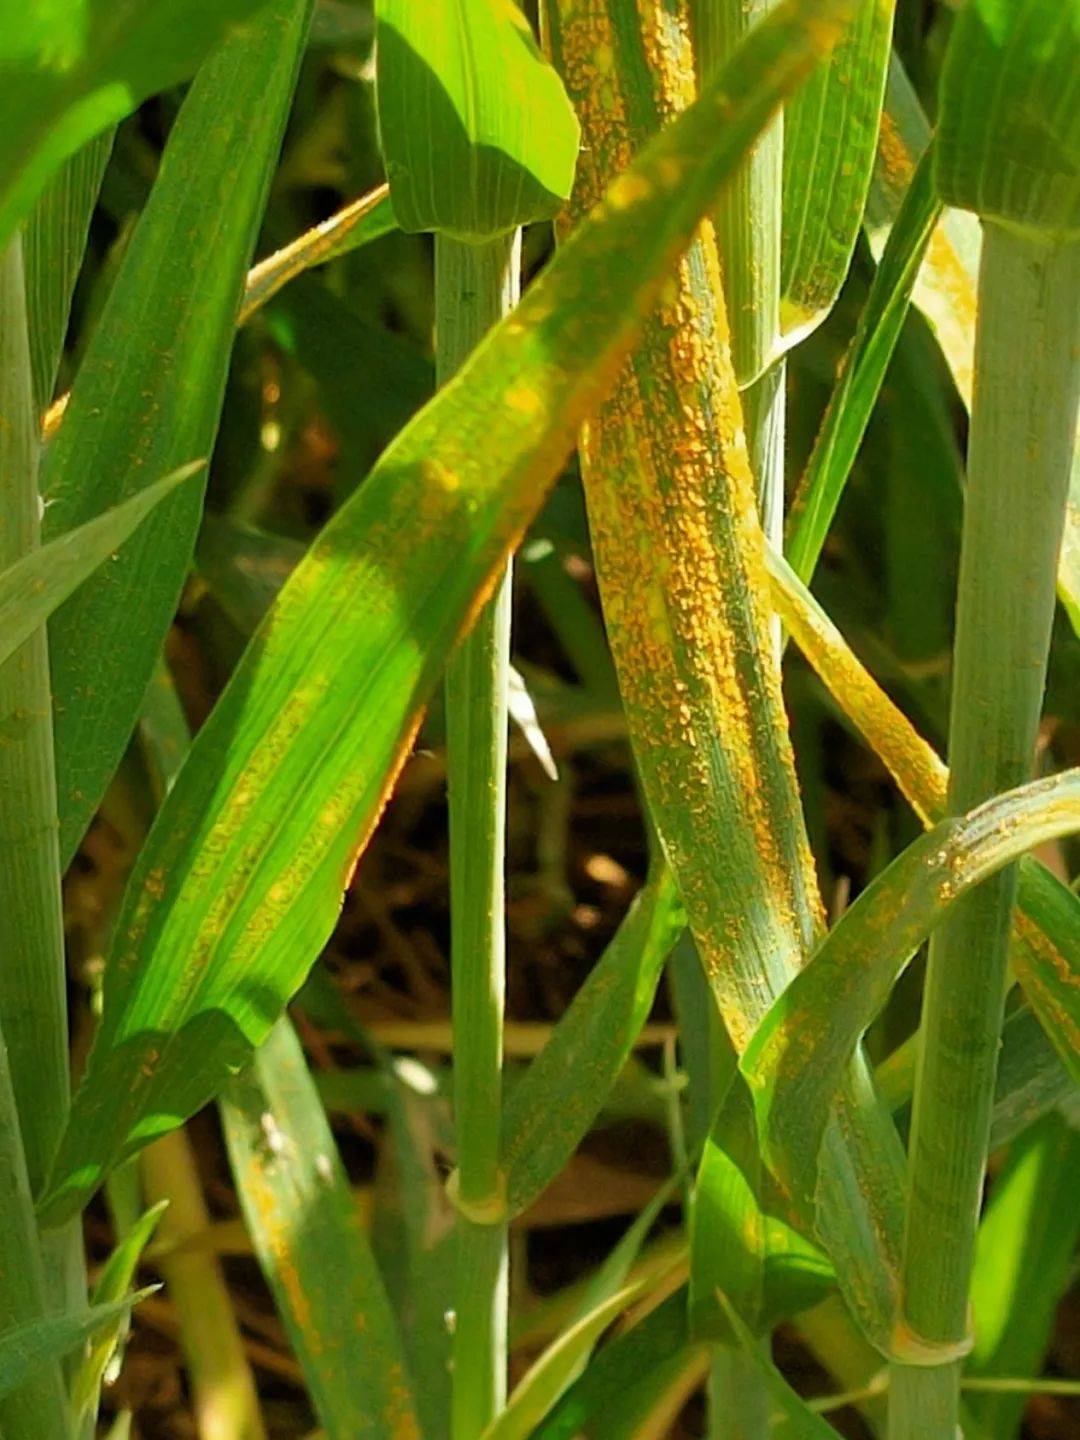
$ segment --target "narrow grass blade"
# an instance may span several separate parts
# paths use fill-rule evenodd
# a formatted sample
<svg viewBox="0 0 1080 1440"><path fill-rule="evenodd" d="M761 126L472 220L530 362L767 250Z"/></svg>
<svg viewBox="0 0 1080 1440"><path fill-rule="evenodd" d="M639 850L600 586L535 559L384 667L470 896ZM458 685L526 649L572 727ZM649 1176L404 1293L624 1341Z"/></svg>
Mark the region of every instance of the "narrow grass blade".
<svg viewBox="0 0 1080 1440"><path fill-rule="evenodd" d="M550 1041L511 1090L503 1114L500 1166L505 1177L508 1211L512 1217L527 1209L566 1164L601 1109L651 1009L662 966L685 921L670 873L663 867L650 880L552 1034Z"/></svg>
<svg viewBox="0 0 1080 1440"><path fill-rule="evenodd" d="M5 1060L19 1117L11 1141L19 1145L31 1192L38 1190L65 1123L70 1099L66 966L56 822L57 804L47 638L44 627L38 624L0 667L0 844L4 862L0 867L0 1028L10 1050ZM38 483L38 425L33 403L21 245L17 236L0 256L0 567L22 562L39 550L41 513ZM47 1308L64 1311L81 1307L86 1298L78 1227L71 1227L43 1244ZM12 1302L22 1307L25 1301L17 1284ZM36 1236L29 1242L37 1259ZM31 1266L29 1256L15 1262Z"/></svg>
<svg viewBox="0 0 1080 1440"><path fill-rule="evenodd" d="M782 558L771 551L768 559L775 604L793 638L845 713L893 775L901 791L926 826L945 815L948 772L936 754L862 666L835 626ZM1080 899L1039 863L1027 857L1020 862L1017 918L1014 925L1012 964L1016 974L1067 1069L1080 1079Z"/></svg>
<svg viewBox="0 0 1080 1440"><path fill-rule="evenodd" d="M92 1306L80 1313L49 1315L33 1322L0 1331L0 1400L6 1400L12 1393L32 1381L47 1364L67 1356L88 1341L96 1342L96 1338L102 1331L115 1334L117 1326L126 1319L134 1305L154 1292L155 1287L149 1287L119 1300ZM67 1432L38 1429L24 1433L59 1435ZM48 1423L39 1411L39 1427ZM18 1432L13 1428L10 1432L13 1436Z"/></svg>
<svg viewBox="0 0 1080 1440"><path fill-rule="evenodd" d="M911 181L881 257L854 338L833 392L788 517L786 555L797 575L806 582L811 577L875 405L908 310L912 288L941 209L934 187L930 157L924 157Z"/></svg>
<svg viewBox="0 0 1080 1440"><path fill-rule="evenodd" d="M604 611L636 762L660 842L682 896L694 940L729 1035L738 1051L811 948L821 923L820 903L798 798L765 594L764 545L743 437L737 384L725 349L726 331L717 253L706 228L653 317L612 398L591 421L581 451L591 537ZM686 13L667 11L661 28L650 0L633 7L606 5L584 14L573 4L549 7L552 54L565 75L582 122L584 146L571 213L587 215L603 183L678 103L692 70ZM900 1244L902 1153L890 1119L863 1078L854 1075L844 1134L836 1126L828 1247L850 1298L867 1325L881 1330L894 1305ZM599 37L625 60L615 78L574 65L574 57L595 47ZM647 87L633 82L646 72L655 78Z"/></svg>
<svg viewBox="0 0 1080 1440"><path fill-rule="evenodd" d="M782 533L784 505L784 450L786 415L786 372L780 357L782 206L785 116L777 114L741 166L714 212L713 222L723 274L724 300L730 326L731 356L745 424L748 457L755 480L759 510L766 533L776 540ZM727 59L747 31L769 13L776 0L693 0L691 5L698 74L705 79ZM817 85L822 67L807 84ZM801 104L801 95L792 100L793 107Z"/></svg>
<svg viewBox="0 0 1080 1440"><path fill-rule="evenodd" d="M0 1034L0 1251L0 1273L5 1277L0 1292L0 1334L13 1332L12 1363L17 1372L8 1397L0 1399L0 1425L7 1440L36 1440L44 1432L61 1440L69 1440L72 1434L65 1384L57 1356L65 1353L63 1340L58 1348L47 1344L43 1355L35 1339L55 1317L46 1317L48 1294L33 1211L32 1198L4 1039ZM18 1373L19 1357L29 1351L29 1363Z"/></svg>
<svg viewBox="0 0 1080 1440"><path fill-rule="evenodd" d="M259 262L249 270L237 324L242 325L274 295L298 275L311 268L353 251L394 231L398 227L387 186L383 185L347 205L326 220Z"/></svg>
<svg viewBox="0 0 1080 1440"><path fill-rule="evenodd" d="M862 219L875 158L890 47L895 0L869 0L862 4L849 34L785 111L781 323L788 348L799 341L828 315L845 280Z"/></svg>
<svg viewBox="0 0 1080 1440"><path fill-rule="evenodd" d="M989 802L965 817L944 821L907 848L863 893L838 922L763 1021L740 1063L753 1092L765 1159L803 1212L811 1210L818 1184L819 1151L845 1065L916 949L964 893L1035 845L1080 829L1080 771L1073 772L1032 784Z"/></svg>
<svg viewBox="0 0 1080 1440"><path fill-rule="evenodd" d="M419 1440L420 1433L392 1312L360 1222L359 1213L297 1037L287 1019L281 1019L246 1071L228 1087L220 1107L238 1193L259 1259L303 1370L327 1440Z"/></svg>
<svg viewBox="0 0 1080 1440"><path fill-rule="evenodd" d="M846 0L818 0L817 5L784 5L688 111L654 142L538 282L453 381L393 444L367 481L331 522L286 586L196 742L143 851L131 882L106 980L102 1023L42 1210L50 1224L79 1207L116 1162L199 1107L266 1034L334 926L344 885L384 803L446 655L539 504L579 425L600 398L633 339L638 317L753 136L836 33Z"/></svg>
<svg viewBox="0 0 1080 1440"><path fill-rule="evenodd" d="M528 24L512 0L455 0L418 9L410 0L377 0L377 88L380 136L395 213L404 231L433 231L467 241L485 241L529 222L555 216L569 194L578 152L578 127L559 80L539 50Z"/></svg>
<svg viewBox="0 0 1080 1440"><path fill-rule="evenodd" d="M1053 1329L1055 1309L1071 1278L1076 1243L1080 1233L1080 1208L1074 1203L1080 1181L1080 1134L1061 1115L1049 1115L1028 1131L1012 1150L1002 1172L995 1178L990 1203L979 1230L971 1298L976 1342L966 1370L969 1376L1038 1377ZM1011 1440L1018 1432L1026 1396L1019 1394L969 1394L965 1403L976 1424L976 1433L987 1440Z"/></svg>
<svg viewBox="0 0 1080 1440"><path fill-rule="evenodd" d="M111 11L102 6L6 8L0 20L0 55L4 56L4 88L9 120L0 143L0 245L12 234L59 163L93 137L131 113L149 96L189 77L209 48L227 31L256 11L261 0L151 0Z"/></svg>
<svg viewBox="0 0 1080 1440"><path fill-rule="evenodd" d="M624 1437L633 1432L625 1422L626 1404L639 1409L635 1392L644 1381L649 1389L649 1401L655 1397L657 1387L666 1386L685 1364L688 1354L698 1348L692 1344L687 1329L685 1289L680 1289L659 1305L639 1323L600 1350L584 1373L534 1433L534 1440L575 1440L579 1437Z"/></svg>
<svg viewBox="0 0 1080 1440"><path fill-rule="evenodd" d="M4 663L101 564L107 561L161 501L186 480L205 469L205 461L198 461L180 468L87 523L32 551L0 573L0 664Z"/></svg>
<svg viewBox="0 0 1080 1440"><path fill-rule="evenodd" d="M814 1413L788 1384L727 1296L721 1294L718 1298L741 1344L766 1384L776 1412L770 1433L782 1440L832 1440L836 1432L822 1419Z"/></svg>
<svg viewBox="0 0 1080 1440"><path fill-rule="evenodd" d="M510 1398L505 1409L483 1433L482 1440L526 1440L535 1434L535 1427L542 1422L600 1336L643 1290L643 1284L638 1282L623 1289L598 1305L556 1340L526 1373Z"/></svg>
<svg viewBox="0 0 1080 1440"><path fill-rule="evenodd" d="M23 240L35 414L42 417L51 401L69 318L72 295L85 249L89 224L112 147L113 132L107 131L91 140L66 160L39 197L25 225Z"/></svg>
<svg viewBox="0 0 1080 1440"><path fill-rule="evenodd" d="M411 1058L395 1061L356 1020L327 971L316 966L298 997L298 1006L323 1029L343 1035L374 1059L380 1068L369 1072L384 1082L388 1137L381 1148L376 1178L371 1242L376 1261L397 1318L424 1440L446 1440L451 1431L451 1339L445 1318L454 1305L456 1235L453 1208L447 1198L443 1157L453 1144L452 1126L435 1095L427 1093L430 1074ZM424 1082L424 1093L418 1093L417 1077Z"/></svg>
<svg viewBox="0 0 1080 1440"><path fill-rule="evenodd" d="M77 1425L87 1425L96 1415L102 1381L126 1326L131 1299L124 1302L143 1252L153 1235L165 1207L165 1201L147 1210L123 1237L110 1256L92 1291L92 1306L99 1312L106 1307L123 1303L123 1308L111 1323L105 1323L92 1335L89 1350L72 1374L69 1386L72 1410Z"/></svg>
<svg viewBox="0 0 1080 1440"><path fill-rule="evenodd" d="M238 300L276 158L306 31L310 0L272 0L254 23L235 32L198 73L173 128L156 182L79 371L65 416L48 457L42 484L49 502L44 524L46 539L73 529L141 489L146 482L210 452L220 412ZM190 486L167 501L121 552L55 616L49 627L54 696L62 859L70 860L130 736L190 560L201 508L202 487Z"/></svg>

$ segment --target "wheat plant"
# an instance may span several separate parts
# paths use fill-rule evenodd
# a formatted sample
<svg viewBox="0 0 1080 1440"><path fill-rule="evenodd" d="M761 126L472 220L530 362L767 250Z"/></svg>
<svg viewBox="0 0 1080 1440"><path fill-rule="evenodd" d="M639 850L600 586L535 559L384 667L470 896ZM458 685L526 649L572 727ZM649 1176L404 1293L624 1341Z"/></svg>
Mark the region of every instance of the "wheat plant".
<svg viewBox="0 0 1080 1440"><path fill-rule="evenodd" d="M4 1440L302 1440L760 1440L854 1435L909 1440L1077 1436L1075 1280L1080 1164L1080 0L158 0L0 3L0 1267L0 1433Z"/></svg>

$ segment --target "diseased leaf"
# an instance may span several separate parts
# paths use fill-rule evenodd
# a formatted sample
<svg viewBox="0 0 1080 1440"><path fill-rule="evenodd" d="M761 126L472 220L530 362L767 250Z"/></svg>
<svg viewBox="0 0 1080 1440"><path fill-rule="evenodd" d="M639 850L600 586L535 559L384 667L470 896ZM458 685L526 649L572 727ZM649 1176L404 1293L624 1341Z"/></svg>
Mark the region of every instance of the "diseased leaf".
<svg viewBox="0 0 1080 1440"><path fill-rule="evenodd" d="M44 523L45 539L54 539L140 490L146 482L211 451L222 400L239 295L259 224L303 46L311 0L271 0L255 22L233 34L199 72L173 128L156 182L78 372L64 420L48 454L42 485L49 501ZM201 509L202 487L194 485L168 499L118 555L54 616L49 626L62 861L70 861L130 737L190 561ZM117 12L126 18L141 6L122 5ZM162 7L147 6L161 23Z"/></svg>
<svg viewBox="0 0 1080 1440"><path fill-rule="evenodd" d="M784 112L783 230L781 272L781 325L786 349L795 344L828 315L846 277L862 219L877 147L878 131L890 48L895 0L865 0L849 33Z"/></svg>
<svg viewBox="0 0 1080 1440"><path fill-rule="evenodd" d="M527 22L513 0L433 0L422 8L409 0L377 0L377 89L380 137L395 214L404 231L435 231L464 240L484 240L532 221L555 216L570 192L578 149L578 124L558 78L537 47Z"/></svg>
<svg viewBox="0 0 1080 1440"><path fill-rule="evenodd" d="M0 142L0 246L26 215L52 172L82 145L135 110L144 99L189 77L205 54L228 30L252 16L266 0L78 0L68 4L7 5L0 14L0 84L4 93L6 122Z"/></svg>
<svg viewBox="0 0 1080 1440"><path fill-rule="evenodd" d="M571 445L578 426L604 392L670 265L754 135L841 29L850 0L783 4L698 100L647 149L511 315L389 449L364 485L339 511L284 587L203 730L160 812L131 880L106 973L102 1022L41 1211L50 1225L71 1214L100 1183L108 1168L200 1107L266 1035L333 928L345 886L406 755L420 714L451 647L484 597Z"/></svg>
<svg viewBox="0 0 1080 1440"><path fill-rule="evenodd" d="M635 759L660 846L674 874L712 995L736 1050L742 1050L762 1015L809 953L821 923L821 904L801 813L767 603L763 549L739 395L730 356L718 253L706 228L657 306L610 400L592 418L581 445L582 476L602 606ZM627 7L617 0L584 8L569 0L548 7L552 57L565 75L581 119L584 143L570 218L587 217L603 185L684 100L694 76L687 5L665 6L662 28L649 1ZM843 1116L832 1132L826 1245L861 1321L884 1345L897 1290L902 1231L902 1151L891 1120L859 1073L857 1060ZM624 58L611 74L577 63L600 43Z"/></svg>
<svg viewBox="0 0 1080 1440"><path fill-rule="evenodd" d="M811 1214L817 1187L819 1153L844 1069L863 1034L886 1001L893 984L923 940L962 894L1037 844L1080 829L1080 770L1021 787L989 802L961 818L944 820L906 849L853 903L770 1010L739 1064L753 1092L764 1158L802 1212Z"/></svg>
<svg viewBox="0 0 1080 1440"><path fill-rule="evenodd" d="M964 401L970 406L974 361L975 287L981 244L980 224L967 212L947 207L933 233L924 262L913 287L913 299L930 323ZM915 91L895 51L889 63L885 105L881 120L877 162L866 202L865 229L874 258L879 261L918 164L929 146L932 131Z"/></svg>
<svg viewBox="0 0 1080 1440"><path fill-rule="evenodd" d="M769 566L776 608L800 648L845 713L893 775L902 793L926 826L944 816L948 773L936 754L862 666L832 622L780 556L770 550ZM1024 856L1019 867L1018 912L1014 920L1012 965L1066 1067L1080 1077L1080 899L1036 860Z"/></svg>
<svg viewBox="0 0 1080 1440"><path fill-rule="evenodd" d="M0 665L23 644L82 583L123 544L154 508L183 482L205 469L205 460L183 466L100 515L34 551L0 573Z"/></svg>
<svg viewBox="0 0 1080 1440"><path fill-rule="evenodd" d="M331 1132L296 1034L288 1020L280 1019L248 1068L228 1086L220 1107L238 1195L264 1273L299 1361L327 1440L419 1440L420 1433L395 1321Z"/></svg>

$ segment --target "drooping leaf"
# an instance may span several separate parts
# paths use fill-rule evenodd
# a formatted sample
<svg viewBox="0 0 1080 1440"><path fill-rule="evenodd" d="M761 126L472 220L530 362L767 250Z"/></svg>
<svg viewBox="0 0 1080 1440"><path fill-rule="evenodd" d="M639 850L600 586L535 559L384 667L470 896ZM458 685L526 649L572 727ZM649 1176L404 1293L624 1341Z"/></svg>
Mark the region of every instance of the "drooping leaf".
<svg viewBox="0 0 1080 1440"><path fill-rule="evenodd" d="M102 1023L42 1209L51 1224L78 1207L112 1165L198 1108L267 1033L332 930L344 886L406 755L419 715L446 655L544 495L544 490L632 340L639 317L733 166L773 109L841 30L849 0L782 5L686 114L668 128L612 188L606 203L460 373L393 444L367 481L331 522L284 588L196 743L161 812L131 880L106 977Z"/></svg>
<svg viewBox="0 0 1080 1440"><path fill-rule="evenodd" d="M63 160L96 135L134 111L146 97L186 79L220 37L253 15L266 0L125 0L118 5L105 0L80 0L76 3L5 7L0 17L0 74L7 121L0 144L0 245L28 213L41 188Z"/></svg>
<svg viewBox="0 0 1080 1440"><path fill-rule="evenodd" d="M909 847L857 898L785 991L757 1031L740 1064L753 1093L764 1157L802 1211L811 1211L818 1183L819 1152L844 1068L864 1032L885 1003L893 984L919 945L961 895L1036 844L1080 829L1080 770L1033 783L991 801L963 817L943 821Z"/></svg>
<svg viewBox="0 0 1080 1440"><path fill-rule="evenodd" d="M1080 3L1076 0L968 0L957 19L944 63L936 175L943 200L988 218L1059 235L1080 233Z"/></svg>
<svg viewBox="0 0 1080 1440"><path fill-rule="evenodd" d="M937 755L862 666L833 623L781 556L769 551L769 566L776 608L802 651L845 713L893 775L902 792L926 826L944 816L948 773ZM1038 862L1027 856L1021 860L1012 960L1016 974L1065 1066L1077 1077L1080 1072L1080 899Z"/></svg>
<svg viewBox="0 0 1080 1440"><path fill-rule="evenodd" d="M262 213L306 32L309 0L272 0L255 21L231 35L198 74L173 127L156 182L79 370L62 424L49 453L42 484L49 501L44 523L46 540L72 529L142 489L146 482L210 452L221 406L239 295ZM53 617L49 627L62 859L70 860L129 738L190 561L201 508L202 487L193 485L169 498L121 551ZM121 16L145 9L162 21L162 6L121 6ZM174 16L165 32L172 45Z"/></svg>
<svg viewBox="0 0 1080 1440"><path fill-rule="evenodd" d="M648 883L541 1052L510 1091L504 1111L500 1163L506 1179L509 1214L521 1214L562 1170L602 1107L649 1013L663 963L685 922L670 873L662 867Z"/></svg>
<svg viewBox="0 0 1080 1440"><path fill-rule="evenodd" d="M34 551L0 573L0 665L4 662L82 583L124 543L154 508L183 482L205 469L205 461L195 461L154 483L104 513Z"/></svg>
<svg viewBox="0 0 1080 1440"><path fill-rule="evenodd" d="M829 314L846 276L862 219L875 156L890 48L895 0L868 0L860 8L851 30L784 113L784 152L781 327L788 347L800 340Z"/></svg>
<svg viewBox="0 0 1080 1440"><path fill-rule="evenodd" d="M396 1325L340 1157L295 1031L284 1017L277 1023L249 1066L227 1089L220 1105L237 1191L262 1269L274 1296L328 1440L419 1440L420 1434Z"/></svg>
<svg viewBox="0 0 1080 1440"><path fill-rule="evenodd" d="M404 231L435 231L466 240L482 240L535 220L554 217L570 192L578 149L578 126L561 84L537 46L525 18L512 0L436 0L421 8L407 0L377 0L377 90L380 136L395 214ZM448 176L461 177L456 185L445 184Z"/></svg>

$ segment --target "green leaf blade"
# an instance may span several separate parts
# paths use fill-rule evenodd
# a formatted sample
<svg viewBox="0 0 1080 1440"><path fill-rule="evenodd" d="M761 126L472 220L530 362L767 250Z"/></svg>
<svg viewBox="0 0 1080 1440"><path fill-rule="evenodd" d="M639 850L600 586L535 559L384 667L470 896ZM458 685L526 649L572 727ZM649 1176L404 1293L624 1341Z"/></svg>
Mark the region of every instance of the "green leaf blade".
<svg viewBox="0 0 1080 1440"><path fill-rule="evenodd" d="M0 574L0 664L7 660L102 563L127 540L155 507L184 482L206 467L202 460L180 468L88 522L28 554Z"/></svg>
<svg viewBox="0 0 1080 1440"><path fill-rule="evenodd" d="M890 47L895 0L868 0L860 8L850 32L784 112L783 228L781 278L781 325L787 349L804 337L830 312L846 276L862 220L877 147L878 132Z"/></svg>
<svg viewBox="0 0 1080 1440"><path fill-rule="evenodd" d="M421 8L407 0L379 0L377 11L377 86L381 138L395 214L404 231L435 231L463 240L483 240L557 214L570 191L578 149L578 125L560 82L536 45L527 23L512 0L439 0Z"/></svg>
<svg viewBox="0 0 1080 1440"><path fill-rule="evenodd" d="M167 146L160 173L80 370L45 469L46 539L72 529L142 488L148 475L159 476L210 452L222 402L237 304L265 200L306 31L309 0L274 0L255 26L240 30L208 61L191 87ZM168 499L114 559L57 613L49 627L54 699L62 859L70 860L128 741L183 584L201 514L203 486L192 486Z"/></svg>
<svg viewBox="0 0 1080 1440"><path fill-rule="evenodd" d="M943 70L937 172L938 187L944 200L988 218L1061 235L1080 233L1080 3L1076 0L968 0L957 19Z"/></svg>
<svg viewBox="0 0 1080 1440"><path fill-rule="evenodd" d="M3 79L8 121L0 145L0 244L4 243L30 209L38 193L61 162L88 141L135 110L144 99L190 76L204 55L229 28L249 19L266 0L159 0L119 8L102 0L84 0L67 6L6 7L0 18L0 56L4 56Z"/></svg>

